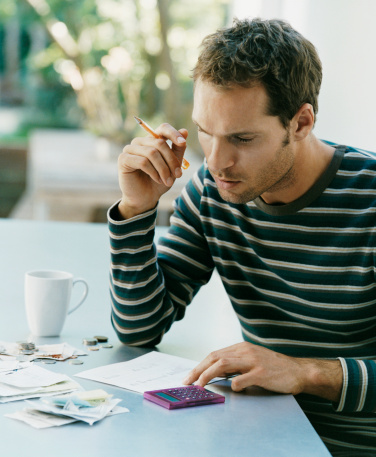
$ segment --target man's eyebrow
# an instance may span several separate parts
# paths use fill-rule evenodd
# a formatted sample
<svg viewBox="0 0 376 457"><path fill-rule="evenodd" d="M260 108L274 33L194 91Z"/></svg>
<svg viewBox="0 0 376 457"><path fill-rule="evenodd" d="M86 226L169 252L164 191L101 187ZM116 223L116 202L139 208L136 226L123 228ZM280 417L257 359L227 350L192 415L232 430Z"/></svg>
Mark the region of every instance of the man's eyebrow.
<svg viewBox="0 0 376 457"><path fill-rule="evenodd" d="M225 137L230 138L236 137L239 136L253 136L258 135L262 132L252 131L240 131L238 132L232 132L224 135ZM198 127L199 127L202 132L207 133L199 124L196 120L192 118L192 122Z"/></svg>

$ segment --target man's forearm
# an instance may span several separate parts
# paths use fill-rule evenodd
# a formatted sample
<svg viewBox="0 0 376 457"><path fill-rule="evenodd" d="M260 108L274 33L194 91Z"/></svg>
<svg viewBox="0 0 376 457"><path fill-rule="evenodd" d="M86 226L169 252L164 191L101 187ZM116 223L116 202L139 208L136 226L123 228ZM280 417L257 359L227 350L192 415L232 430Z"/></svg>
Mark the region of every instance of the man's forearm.
<svg viewBox="0 0 376 457"><path fill-rule="evenodd" d="M203 386L216 377L228 376L230 374L238 374L232 380L232 390L240 391L250 386L259 386L271 391L296 395L302 393L306 393L322 397L337 403L341 396L343 377L341 362L337 360L325 360L291 357L248 342L243 342L211 353L184 379L184 383L189 384L197 381L199 385Z"/></svg>
<svg viewBox="0 0 376 457"><path fill-rule="evenodd" d="M126 221L119 220L117 212L119 206L115 205L109 212L109 222L111 253L110 291L112 299L112 320L114 328L122 342L132 345L144 345L154 343L159 339L164 330L163 325L168 327L171 323L174 312L172 304L164 300L165 292L163 285L163 278L158 273L158 268L156 260L156 250L153 244L155 219L156 217L155 210L150 211Z"/></svg>

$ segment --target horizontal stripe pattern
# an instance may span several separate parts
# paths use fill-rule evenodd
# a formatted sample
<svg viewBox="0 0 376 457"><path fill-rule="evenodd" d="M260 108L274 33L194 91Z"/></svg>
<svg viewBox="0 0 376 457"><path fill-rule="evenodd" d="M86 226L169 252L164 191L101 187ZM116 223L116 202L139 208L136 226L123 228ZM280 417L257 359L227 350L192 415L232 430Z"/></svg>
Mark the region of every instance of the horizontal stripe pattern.
<svg viewBox="0 0 376 457"><path fill-rule="evenodd" d="M328 447L336 451L356 448L376 451L376 285L375 281L376 215L376 160L372 153L347 147L337 148L335 163L326 175L329 185L320 190L319 183L306 194L304 204L293 202L290 208L270 208L256 200L241 206L222 201L214 182L204 163L176 201L168 235L160 240L157 251L153 243L156 209L124 222L116 221L116 204L109 212L109 223L112 261L111 274L112 321L119 338L128 345L157 344L175 320L183 318L186 308L200 288L210 279L213 269L217 269L240 323L244 339L288 355L319 358L340 358L344 375L343 391L339 403L334 405L316 397L298 396L298 401Z"/></svg>

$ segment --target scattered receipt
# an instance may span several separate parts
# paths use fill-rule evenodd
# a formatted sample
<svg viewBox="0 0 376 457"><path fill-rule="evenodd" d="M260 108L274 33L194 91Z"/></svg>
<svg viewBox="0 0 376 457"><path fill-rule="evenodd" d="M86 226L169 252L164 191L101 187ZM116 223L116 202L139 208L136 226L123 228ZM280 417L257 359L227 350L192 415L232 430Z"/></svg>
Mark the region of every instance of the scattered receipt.
<svg viewBox="0 0 376 457"><path fill-rule="evenodd" d="M25 399L46 396L66 392L71 392L81 387L78 384L65 375L52 372L41 367L32 365L22 368L0 373L0 403L3 403Z"/></svg>
<svg viewBox="0 0 376 457"><path fill-rule="evenodd" d="M21 411L10 414L6 414L7 417L25 422L35 428L45 428L64 425L78 421L83 421L90 425L110 415L128 412L130 411L126 408L118 406L120 399L114 399L104 391L100 389L92 391L82 391L75 394L61 396L48 399L33 401L26 401L29 407Z"/></svg>
<svg viewBox="0 0 376 457"><path fill-rule="evenodd" d="M117 363L81 372L75 376L107 384L142 393L146 391L181 386L184 378L198 362L183 358L153 351L144 355L129 361Z"/></svg>

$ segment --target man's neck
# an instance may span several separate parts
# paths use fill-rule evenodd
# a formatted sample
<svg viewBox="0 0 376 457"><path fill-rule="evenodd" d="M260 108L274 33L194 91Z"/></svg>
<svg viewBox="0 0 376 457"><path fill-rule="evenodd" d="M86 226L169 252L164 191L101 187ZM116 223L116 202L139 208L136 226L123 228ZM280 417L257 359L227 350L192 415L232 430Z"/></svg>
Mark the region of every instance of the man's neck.
<svg viewBox="0 0 376 457"><path fill-rule="evenodd" d="M268 204L286 204L296 200L308 191L317 181L325 171L329 165L334 155L335 148L324 143L311 134L311 135L295 145L295 161L291 172L291 185L279 190L264 193L260 197Z"/></svg>

